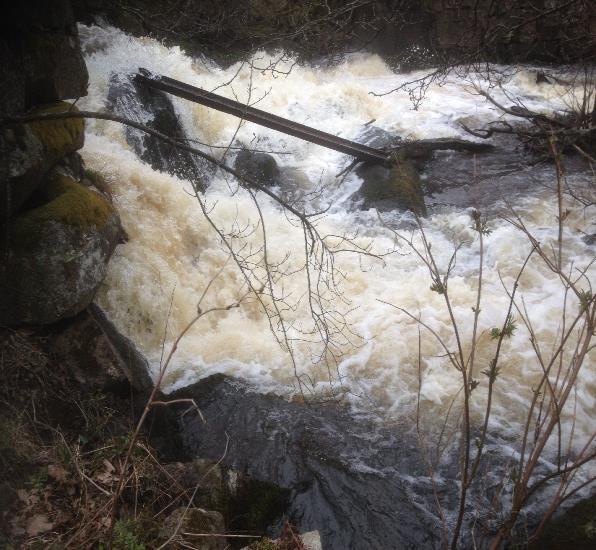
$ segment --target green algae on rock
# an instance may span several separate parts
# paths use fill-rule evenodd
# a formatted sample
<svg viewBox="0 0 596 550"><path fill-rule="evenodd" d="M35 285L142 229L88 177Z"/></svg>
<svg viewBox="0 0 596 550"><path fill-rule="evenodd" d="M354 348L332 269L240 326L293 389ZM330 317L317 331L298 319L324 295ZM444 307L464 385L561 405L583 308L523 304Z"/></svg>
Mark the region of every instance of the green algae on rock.
<svg viewBox="0 0 596 550"><path fill-rule="evenodd" d="M10 225L9 234L9 249L21 249L34 246L42 236L45 226L49 222L54 222L84 230L89 230L94 227L101 228L106 224L114 211L112 206L100 195L73 180L70 176L64 174L58 170L53 170L42 192L47 200L45 204L16 216Z"/></svg>
<svg viewBox="0 0 596 550"><path fill-rule="evenodd" d="M84 137L85 123L83 118L66 118L65 119L43 120L28 123L28 125L43 145L47 155L61 158L81 148L84 143ZM66 102L57 102L34 109L30 114L31 116L57 113L73 111L78 111L77 107Z"/></svg>
<svg viewBox="0 0 596 550"><path fill-rule="evenodd" d="M411 210L419 215L426 215L426 210L420 177L415 167L403 151L398 151L394 156L390 167L379 164L365 164L357 169L357 174L363 179L363 183L355 198L364 199L364 208L376 207L380 210L398 209L405 210Z"/></svg>
<svg viewBox="0 0 596 550"><path fill-rule="evenodd" d="M77 314L89 305L106 273L108 261L119 241L121 229L119 216L107 200L61 172L55 169L40 193L47 202L11 219L7 228L8 248L5 252L6 260L0 270L0 324L11 326L26 323L46 324Z"/></svg>
<svg viewBox="0 0 596 550"><path fill-rule="evenodd" d="M66 156L78 150L84 145L84 119L71 118L56 120L46 120L8 126L0 130L0 148L5 154L7 161L7 169L0 180L0 212L4 215L10 216L19 210L41 183L46 173L58 162ZM31 114L39 115L77 110L67 102L58 102L34 110ZM0 220L0 224L5 220Z"/></svg>

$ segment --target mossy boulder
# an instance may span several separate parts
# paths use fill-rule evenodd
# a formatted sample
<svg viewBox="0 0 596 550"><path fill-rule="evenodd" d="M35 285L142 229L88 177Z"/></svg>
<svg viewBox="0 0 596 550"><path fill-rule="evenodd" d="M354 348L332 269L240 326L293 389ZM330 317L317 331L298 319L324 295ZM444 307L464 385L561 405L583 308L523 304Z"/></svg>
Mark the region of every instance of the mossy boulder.
<svg viewBox="0 0 596 550"><path fill-rule="evenodd" d="M59 159L81 148L84 144L84 137L85 123L83 118L66 118L64 119L40 121L32 122L28 124L36 137L40 140L43 146L45 154L49 157L53 157ZM37 108L30 113L32 115L38 115L58 113L68 111L79 111L76 107L66 102L58 102Z"/></svg>
<svg viewBox="0 0 596 550"><path fill-rule="evenodd" d="M1 230L7 244L2 251L4 261L0 270L0 325L14 325L26 323L45 324L78 314L90 303L107 270L107 263L119 240L121 232L119 216L110 204L100 195L83 186L56 168L49 176L37 198L41 205L14 216Z"/></svg>
<svg viewBox="0 0 596 550"><path fill-rule="evenodd" d="M7 161L7 170L0 174L0 223L6 222L7 217L17 212L41 183L45 174L64 157L75 152L84 145L84 119L70 119L39 121L23 125L14 125L0 130L0 150ZM58 102L34 110L31 114L53 113L77 109L66 102Z"/></svg>
<svg viewBox="0 0 596 550"><path fill-rule="evenodd" d="M357 171L357 175L363 179L363 184L353 199L362 200L364 208L376 208L381 211L394 210L410 210L419 215L426 215L426 210L420 177L415 167L403 152L399 151L394 156L389 165L373 164L364 164Z"/></svg>

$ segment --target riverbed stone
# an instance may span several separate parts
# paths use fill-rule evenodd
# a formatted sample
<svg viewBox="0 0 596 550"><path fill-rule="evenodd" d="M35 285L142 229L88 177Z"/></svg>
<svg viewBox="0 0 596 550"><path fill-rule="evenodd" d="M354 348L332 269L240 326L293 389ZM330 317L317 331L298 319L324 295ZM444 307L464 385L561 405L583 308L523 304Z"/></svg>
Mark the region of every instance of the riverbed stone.
<svg viewBox="0 0 596 550"><path fill-rule="evenodd" d="M362 201L363 208L376 208L381 211L396 210L410 210L419 215L426 215L426 210L420 177L415 167L401 150L394 155L393 162L389 165L365 163L355 171L363 181L362 186L352 198Z"/></svg>
<svg viewBox="0 0 596 550"><path fill-rule="evenodd" d="M242 150L237 155L234 163L234 167L242 176L263 186L271 186L279 184L281 174L277 162L273 156L267 153L253 152L249 150Z"/></svg>
<svg viewBox="0 0 596 550"><path fill-rule="evenodd" d="M3 230L7 245L2 252L4 260L0 269L0 324L9 326L28 323L47 324L75 315L89 305L106 273L108 261L119 241L121 228L119 216L110 203L97 193L90 190L56 168L51 174L37 197L41 204L13 217Z"/></svg>
<svg viewBox="0 0 596 550"><path fill-rule="evenodd" d="M118 115L144 125L186 145L194 145L188 140L183 126L177 115L172 101L166 93L143 84L132 75L115 73L110 78L107 102L109 108ZM206 180L214 172L214 166L207 161L188 151L177 148L164 140L131 127L127 126L125 132L127 142L141 159L150 165L153 169L169 173L180 178L190 180L197 191L203 191L206 186Z"/></svg>

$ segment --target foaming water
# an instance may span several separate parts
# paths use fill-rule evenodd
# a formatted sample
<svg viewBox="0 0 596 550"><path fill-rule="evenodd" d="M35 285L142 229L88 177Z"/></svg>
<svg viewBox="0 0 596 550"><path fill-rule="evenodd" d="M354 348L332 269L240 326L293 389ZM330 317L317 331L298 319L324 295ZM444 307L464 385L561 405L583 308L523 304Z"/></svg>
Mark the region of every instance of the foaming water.
<svg viewBox="0 0 596 550"><path fill-rule="evenodd" d="M181 342L166 379L167 389L176 389L218 371L246 379L264 389L288 394L295 390L297 373L317 392L346 394L357 406L376 407L395 419L412 412L419 391L426 415L444 414L460 387L461 376L450 366L436 340L393 304L420 318L452 347L454 338L443 296L431 290L427 270L418 257L402 245L397 252L378 259L348 253L337 255L338 286L345 300L336 306L349 322L354 335L344 344L336 366L312 361L322 350L313 335L305 292L303 231L272 200L257 196L267 234L268 259L272 263L281 262L286 273L278 289L292 307L285 312L295 362L272 335L269 321L258 303L247 301L239 308L207 315L197 322ZM97 300L122 332L132 338L157 369L165 350L196 314L198 301L209 281L214 280L201 308L225 307L244 295L244 280L191 193L190 183L150 169L128 148L121 126L103 121L88 121L84 155L87 165L108 175L129 241L118 248ZM370 92L384 92L417 75L396 75L377 55L356 55L333 67L294 66L292 59L279 62L275 72L235 65L223 70L207 59L190 59L177 48L168 48L150 39L134 39L115 29L80 28L90 75L89 95L78 103L81 108L103 110L111 73L132 73L141 67L256 105L262 109L352 140L372 118L380 129L409 138L465 136L457 121L471 118L481 124L494 119L495 109L472 91L471 83L454 78L429 89L427 101L416 112L405 95L374 96ZM357 244L383 254L395 248L395 238L372 211L353 211L348 198L362 183L353 173L340 184L336 175L351 161L343 155L249 123L198 105L173 98L174 106L190 138L223 148L231 141L288 154L276 154L279 165L302 172L305 191L323 188L311 206L330 206L316 224L321 235L353 234ZM505 220L490 219L491 233L485 237L485 258L476 379L482 384L474 394L473 407L479 415L486 400L486 379L481 373L496 350L489 330L501 326L509 304L508 293L530 249L529 240ZM479 243L468 212L452 210L434 213L423 223L438 264L445 269L457 244L461 245L448 290L464 347L469 353L479 260ZM493 421L503 434L515 437L541 371L527 333L518 319L518 328L504 344ZM241 232L234 244L259 250L263 243L259 214L250 195L217 172L204 198L211 220L225 232ZM549 349L560 330L564 294L559 280L536 259L530 261L518 287L539 339ZM514 206L543 245L557 240L556 204L549 180L529 197L516 197ZM588 223L582 210L571 205L564 234L567 264L579 269L587 267L594 253L580 239ZM575 431L586 438L591 432L596 390L596 371L592 357L582 372L577 389ZM509 82L509 90L526 98L528 107L546 110L566 106L556 87L537 87L529 72L520 71ZM388 214L385 222L409 235L407 215ZM255 67L267 67L272 58L263 53L252 59ZM577 310L578 303L568 296L568 314ZM594 280L594 269L589 268L583 281ZM217 157L225 149L205 148Z"/></svg>

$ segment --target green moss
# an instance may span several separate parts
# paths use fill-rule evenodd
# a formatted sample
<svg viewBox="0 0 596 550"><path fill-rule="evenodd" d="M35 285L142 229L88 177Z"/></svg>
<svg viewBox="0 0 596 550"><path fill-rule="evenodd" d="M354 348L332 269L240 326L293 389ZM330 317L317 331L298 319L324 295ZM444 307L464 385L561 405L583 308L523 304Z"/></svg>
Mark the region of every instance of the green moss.
<svg viewBox="0 0 596 550"><path fill-rule="evenodd" d="M268 482L253 480L247 480L238 492L237 497L229 503L227 513L229 528L236 530L244 530L252 532L264 532L269 525L282 514L287 506L290 491Z"/></svg>
<svg viewBox="0 0 596 550"><path fill-rule="evenodd" d="M399 151L396 155L396 177L393 183L393 189L398 200L415 212L420 215L426 215L426 210L420 177L417 171L410 160L407 159L405 152Z"/></svg>
<svg viewBox="0 0 596 550"><path fill-rule="evenodd" d="M10 243L12 248L28 248L34 246L40 239L45 229L45 224L52 221L84 230L93 226L100 227L106 223L112 213L112 208L108 202L98 194L79 184L70 177L55 170L51 175L49 181L44 190L49 202L39 207L25 212L15 218L11 224L10 231Z"/></svg>
<svg viewBox="0 0 596 550"><path fill-rule="evenodd" d="M563 550L572 548L575 550L590 550L596 547L596 495L593 496L577 504L559 517L549 523L535 547L544 550Z"/></svg>
<svg viewBox="0 0 596 550"><path fill-rule="evenodd" d="M82 147L84 140L84 130L85 126L84 119L80 118L70 118L66 119L38 121L29 123L29 127L44 146L47 153L51 156L61 157ZM65 102L59 102L54 104L41 107L33 111L31 115L65 112L79 109Z"/></svg>
<svg viewBox="0 0 596 550"><path fill-rule="evenodd" d="M251 544L248 548L251 550L277 550L278 546L274 541L268 538L263 538L258 541Z"/></svg>
<svg viewBox="0 0 596 550"><path fill-rule="evenodd" d="M426 215L426 210L420 177L415 167L407 157L404 151L399 150L393 157L389 167L376 164L365 165L360 173L365 182L361 188L361 192L367 203L374 203L378 201L386 201L395 202L401 209L411 210L420 215Z"/></svg>

